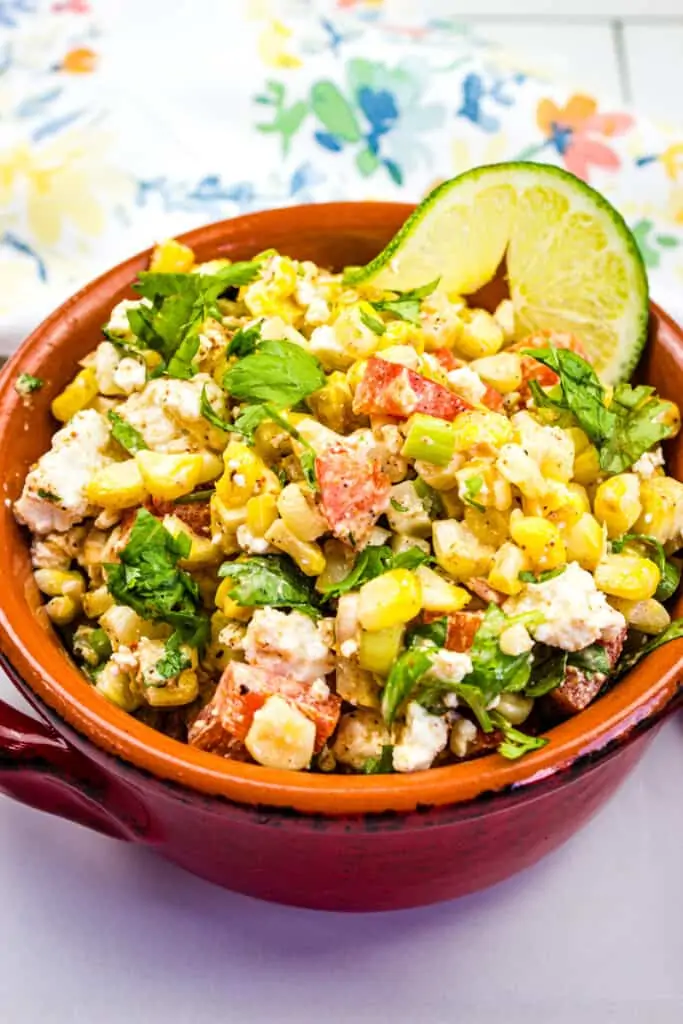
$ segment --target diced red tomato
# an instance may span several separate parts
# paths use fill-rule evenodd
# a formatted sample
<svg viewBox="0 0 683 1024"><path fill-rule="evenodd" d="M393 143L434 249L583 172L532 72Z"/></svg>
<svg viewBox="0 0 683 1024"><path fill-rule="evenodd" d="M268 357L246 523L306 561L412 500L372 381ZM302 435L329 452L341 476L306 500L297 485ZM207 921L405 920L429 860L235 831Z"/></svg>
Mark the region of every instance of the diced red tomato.
<svg viewBox="0 0 683 1024"><path fill-rule="evenodd" d="M392 483L378 461L366 450L360 450L341 444L334 444L316 459L316 474L320 491L320 503L331 530L338 538L354 547L363 547L378 517L387 510Z"/></svg>
<svg viewBox="0 0 683 1024"><path fill-rule="evenodd" d="M314 722L316 729L315 751L319 752L336 727L340 715L341 699L331 692L324 700L313 696L309 686L287 677L239 662L230 662L224 671L213 698L196 719L188 734L189 743L202 748L216 750L222 746L229 748L230 743L243 743L252 724L255 712L261 708L269 697L277 694Z"/></svg>
<svg viewBox="0 0 683 1024"><path fill-rule="evenodd" d="M355 391L353 409L355 413L384 415L406 418L416 412L420 412L450 421L462 411L471 408L469 404L443 386L406 367L380 358L372 357L368 362L365 372Z"/></svg>

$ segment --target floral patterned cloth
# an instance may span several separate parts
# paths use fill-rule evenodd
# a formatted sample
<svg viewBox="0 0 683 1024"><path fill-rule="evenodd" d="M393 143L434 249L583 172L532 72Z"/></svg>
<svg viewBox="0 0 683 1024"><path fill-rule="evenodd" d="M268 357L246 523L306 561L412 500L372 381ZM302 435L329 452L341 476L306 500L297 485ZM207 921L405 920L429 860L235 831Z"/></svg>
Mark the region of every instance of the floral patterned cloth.
<svg viewBox="0 0 683 1024"><path fill-rule="evenodd" d="M595 185L620 209L632 227L649 268L654 296L683 319L683 136L537 75L443 15L443 3L365 0L196 0L193 4L147 0L0 0L0 351L10 351L42 317L73 290L120 259L154 241L213 220L261 208L342 198L419 200L435 183L477 164L505 159L546 161L562 165Z"/></svg>

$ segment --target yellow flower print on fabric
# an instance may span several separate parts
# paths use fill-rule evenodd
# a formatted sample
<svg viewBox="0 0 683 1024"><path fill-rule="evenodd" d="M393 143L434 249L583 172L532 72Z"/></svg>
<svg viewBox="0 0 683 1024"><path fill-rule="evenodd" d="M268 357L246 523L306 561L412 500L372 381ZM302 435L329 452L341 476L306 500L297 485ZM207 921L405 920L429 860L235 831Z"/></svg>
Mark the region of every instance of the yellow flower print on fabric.
<svg viewBox="0 0 683 1024"><path fill-rule="evenodd" d="M300 59L287 48L293 33L288 27L279 21L273 19L263 30L259 38L258 45L259 53L264 63L269 67L290 69L300 67L302 63Z"/></svg>

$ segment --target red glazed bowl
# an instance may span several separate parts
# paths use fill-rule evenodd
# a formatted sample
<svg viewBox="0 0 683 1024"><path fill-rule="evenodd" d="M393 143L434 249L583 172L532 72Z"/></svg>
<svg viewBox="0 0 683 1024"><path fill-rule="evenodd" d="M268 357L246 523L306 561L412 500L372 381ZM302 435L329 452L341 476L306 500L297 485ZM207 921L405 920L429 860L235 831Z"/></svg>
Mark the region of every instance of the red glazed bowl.
<svg viewBox="0 0 683 1024"><path fill-rule="evenodd" d="M566 840L603 804L638 761L663 718L681 703L683 644L680 640L653 653L614 689L577 716L554 729L547 747L515 763L496 756L412 775L353 777L291 773L220 759L159 734L103 700L69 660L46 619L31 573L27 538L14 521L9 503L19 495L28 466L48 447L54 429L49 403L75 372L77 361L96 345L111 306L131 293L135 273L147 266L149 253L142 253L104 275L68 301L33 333L2 373L0 384L0 473L5 499L0 510L0 646L6 671L46 722L42 726L7 706L0 705L0 789L19 800L124 840L146 844L199 876L242 893L279 902L330 910L381 910L421 905L476 891L521 870ZM219 255L243 260L268 247L330 267L364 263L379 251L409 214L411 207L395 204L353 203L309 206L249 215L196 230L183 237L202 261ZM652 307L651 340L641 374L665 396L676 400L683 391L683 333L663 312ZM48 382L26 405L12 387L18 371L30 372ZM683 477L683 447L679 437L668 450L670 472Z"/></svg>

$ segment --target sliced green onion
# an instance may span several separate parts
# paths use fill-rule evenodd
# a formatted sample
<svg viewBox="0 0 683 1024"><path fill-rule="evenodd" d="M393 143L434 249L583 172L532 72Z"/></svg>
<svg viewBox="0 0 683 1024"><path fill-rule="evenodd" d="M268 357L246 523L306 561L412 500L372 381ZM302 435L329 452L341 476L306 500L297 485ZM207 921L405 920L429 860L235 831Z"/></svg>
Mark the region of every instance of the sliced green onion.
<svg viewBox="0 0 683 1024"><path fill-rule="evenodd" d="M408 430L402 452L404 457L428 462L438 466L448 465L454 454L456 437L453 425L441 419L417 412L409 419Z"/></svg>

